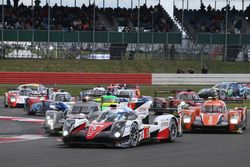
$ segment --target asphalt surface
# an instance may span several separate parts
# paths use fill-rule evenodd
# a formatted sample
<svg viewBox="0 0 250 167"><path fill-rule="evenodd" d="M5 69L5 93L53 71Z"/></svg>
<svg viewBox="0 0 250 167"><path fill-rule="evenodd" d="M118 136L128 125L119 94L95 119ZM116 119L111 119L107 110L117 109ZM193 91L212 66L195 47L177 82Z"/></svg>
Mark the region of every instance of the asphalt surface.
<svg viewBox="0 0 250 167"><path fill-rule="evenodd" d="M217 133L192 133L184 134L183 137L178 138L176 142L172 143L149 143L140 145L135 148L122 149L116 148L110 148L99 146L83 146L76 148L70 148L63 145L58 136L51 137L44 135L40 124L6 120L0 120L0 138L3 137L16 135L35 134L39 134L46 136L44 138L33 140L19 141L7 143L0 143L0 167L7 167L69 167L78 166L95 167L99 166L104 167L135 167L180 167L184 166L205 167L248 167L250 164L250 130L247 128L243 134ZM21 109L17 109L3 108L2 98L0 98L0 116L5 116L26 117L42 119L42 116L27 116L25 112Z"/></svg>

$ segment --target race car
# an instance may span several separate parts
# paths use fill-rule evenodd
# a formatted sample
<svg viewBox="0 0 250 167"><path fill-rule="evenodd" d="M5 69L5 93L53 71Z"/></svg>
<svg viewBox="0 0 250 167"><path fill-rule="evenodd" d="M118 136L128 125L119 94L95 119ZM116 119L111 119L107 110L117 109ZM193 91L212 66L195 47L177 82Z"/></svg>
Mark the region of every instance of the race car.
<svg viewBox="0 0 250 167"><path fill-rule="evenodd" d="M101 100L101 96L106 95L109 91L107 90L94 88L92 89L88 89L86 90L82 89L82 92L81 90L79 98L81 101L81 99L86 98L93 100L97 102L100 102Z"/></svg>
<svg viewBox="0 0 250 167"><path fill-rule="evenodd" d="M250 88L245 85L247 84L244 84L236 82L222 82L217 84L211 88L207 88L201 89L198 93L199 97L207 99L209 97L217 97L222 100L232 99L230 100L237 99L250 99Z"/></svg>
<svg viewBox="0 0 250 167"><path fill-rule="evenodd" d="M117 105L113 105L101 112L97 119L91 122L90 122L85 118L80 121L73 119L67 119L64 124L63 131L63 135L62 139L64 144L71 145L76 143L89 144L102 144L107 146L124 147L133 147L137 146L142 142L152 141L153 140L173 142L176 140L179 129L179 123L177 119L174 115L170 114L162 115L156 117L150 122L152 123L144 124L144 119L148 119L149 111L148 109L152 102L148 101L148 102L143 104L143 106L134 110L128 107L117 107Z"/></svg>
<svg viewBox="0 0 250 167"><path fill-rule="evenodd" d="M41 94L34 94L28 95L30 96L26 98L24 106L24 111L28 113L37 113L34 110L40 111L40 109L37 109L41 106L42 106L45 101L49 99L48 95L43 93Z"/></svg>
<svg viewBox="0 0 250 167"><path fill-rule="evenodd" d="M185 109L181 110L182 114L182 126L184 131L205 130L222 130L226 131L233 132L243 133L243 131L247 126L247 107L236 107L233 109L228 109L225 103L221 100L214 98L208 99L210 100L205 101L203 105L198 107L188 107Z"/></svg>
<svg viewBox="0 0 250 167"><path fill-rule="evenodd" d="M157 91L155 92L155 96L153 100L153 105L152 103L151 111L153 111L157 114L160 114L163 109L176 110L177 110L178 105L183 101L191 106L200 106L204 101L204 99L200 98L197 94L197 93L189 89L185 89L183 90L165 90ZM173 94L174 92L174 96L168 96L167 98L163 97L157 97L158 94Z"/></svg>
<svg viewBox="0 0 250 167"><path fill-rule="evenodd" d="M50 135L57 134L61 133L65 119L73 119L77 120L80 119L80 121L83 117L88 119L90 122L96 118L97 117L100 110L100 104L93 101L80 101L75 103L72 107L67 106L63 103L57 103L53 111L52 109L51 109L46 112L45 118L45 122L43 128L45 129L46 133Z"/></svg>
<svg viewBox="0 0 250 167"><path fill-rule="evenodd" d="M128 100L130 102L136 102L140 96L138 96L138 90L134 89L119 89L115 91L114 94L114 95L120 99L124 98Z"/></svg>
<svg viewBox="0 0 250 167"><path fill-rule="evenodd" d="M76 99L75 98L71 96L71 94L63 90L57 90L50 93L48 95L33 97L32 96L26 99L26 101L24 111L28 114L30 115L41 114L45 115L46 111L49 108L46 106L50 105L54 105L59 102L61 102L65 103L65 105L71 106L75 103Z"/></svg>
<svg viewBox="0 0 250 167"><path fill-rule="evenodd" d="M5 93L4 96L4 106L7 107L23 107L25 103L25 101L28 97L29 95L37 93L37 94L46 91L46 87L44 85L38 84L24 84L19 86L15 89L12 89Z"/></svg>
<svg viewBox="0 0 250 167"><path fill-rule="evenodd" d="M25 101L28 97L31 93L32 95L32 90L28 88L24 88L20 89L16 91L10 91L8 92L6 97L4 98L8 98L7 99L5 103L5 107L14 107L12 108L19 107L23 107L25 103Z"/></svg>
<svg viewBox="0 0 250 167"><path fill-rule="evenodd" d="M101 102L100 100L101 106L101 110L105 110L107 108L111 105L114 104L118 104L119 103L119 99L115 96L108 93L109 94L101 96Z"/></svg>

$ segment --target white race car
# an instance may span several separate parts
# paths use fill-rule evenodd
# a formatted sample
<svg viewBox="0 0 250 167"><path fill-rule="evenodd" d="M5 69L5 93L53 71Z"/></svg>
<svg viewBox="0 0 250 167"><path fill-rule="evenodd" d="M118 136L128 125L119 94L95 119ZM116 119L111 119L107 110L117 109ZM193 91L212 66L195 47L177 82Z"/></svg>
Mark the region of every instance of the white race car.
<svg viewBox="0 0 250 167"><path fill-rule="evenodd" d="M178 119L172 114L168 114L157 116L154 119L150 120L149 115L149 108L152 102L153 101L148 101L141 106L135 110L127 107L117 107L116 105L112 106L101 112L97 119L91 122L89 122L87 118L77 119L68 119L64 122L63 133L63 142L68 145L75 144L83 143L88 144L103 144L108 146L125 147L134 147L138 145L142 142L148 142L146 141L156 140L170 142L174 142L181 131Z"/></svg>

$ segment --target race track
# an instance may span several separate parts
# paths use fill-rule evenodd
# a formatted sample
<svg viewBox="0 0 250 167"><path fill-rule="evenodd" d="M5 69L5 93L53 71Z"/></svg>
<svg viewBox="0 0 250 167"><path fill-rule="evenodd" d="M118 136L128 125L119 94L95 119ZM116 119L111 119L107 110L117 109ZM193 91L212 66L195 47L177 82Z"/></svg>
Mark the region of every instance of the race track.
<svg viewBox="0 0 250 167"><path fill-rule="evenodd" d="M109 148L98 146L75 148L70 148L63 145L60 140L60 137L49 137L43 134L40 123L14 120L0 119L0 167L74 167L78 166L93 167L174 167L181 167L185 166L192 167L246 167L250 166L250 131L248 127L244 134L214 133L191 133L185 134L174 143L155 143L143 144L135 148L123 149ZM42 119L42 116L27 116L22 109L17 109L3 108L3 101L1 97L0 102L0 116L25 117L38 119ZM17 137L21 138L25 136L26 140L18 140L12 141L13 137ZM2 140L4 138L11 140Z"/></svg>

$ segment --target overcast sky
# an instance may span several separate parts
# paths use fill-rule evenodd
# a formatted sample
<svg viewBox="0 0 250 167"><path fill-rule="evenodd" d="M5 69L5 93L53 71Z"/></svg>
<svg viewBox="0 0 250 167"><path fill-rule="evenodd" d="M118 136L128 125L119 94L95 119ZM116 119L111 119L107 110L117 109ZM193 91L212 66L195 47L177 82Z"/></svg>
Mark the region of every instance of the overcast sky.
<svg viewBox="0 0 250 167"><path fill-rule="evenodd" d="M184 0L184 8L187 8L187 5L189 9L198 9L200 6L200 0ZM170 13L168 14L172 14L173 6L173 2L174 0L160 0L162 6ZM148 6L153 5L153 6L158 4L159 0L137 0L133 0L134 7L138 5L138 1L139 1L142 6L146 1L148 5ZM238 9L242 9L242 0L227 0L230 1L230 6L234 6ZM122 7L131 7L131 0L119 0L119 6ZM105 0L105 6L108 7L116 7L117 5L117 0ZM220 9L226 5L226 0L216 0L216 9ZM74 0L62 0L63 6L74 6ZM206 7L210 4L214 9L215 5L215 0L202 0ZM76 2L77 6L81 6L84 2L85 3L87 7L89 3L89 0L76 0ZM175 5L179 8L182 8L182 0L175 0ZM23 2L26 5L31 5L31 0L19 0L19 3ZM53 6L56 2L59 6L61 0L50 0L50 4ZM103 0L95 0L96 3L99 7L103 7ZM247 7L249 5L250 1L250 0L245 0L245 5L243 6ZM44 6L48 0L39 0L41 1L41 5ZM92 4L94 0L90 0ZM13 4L13 0L11 0L12 5Z"/></svg>

